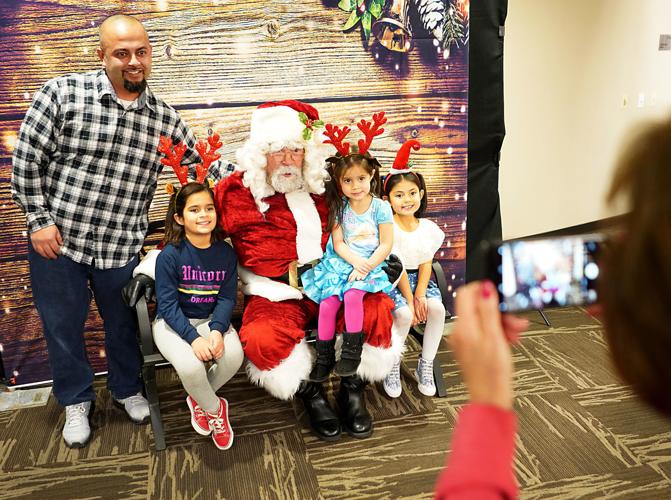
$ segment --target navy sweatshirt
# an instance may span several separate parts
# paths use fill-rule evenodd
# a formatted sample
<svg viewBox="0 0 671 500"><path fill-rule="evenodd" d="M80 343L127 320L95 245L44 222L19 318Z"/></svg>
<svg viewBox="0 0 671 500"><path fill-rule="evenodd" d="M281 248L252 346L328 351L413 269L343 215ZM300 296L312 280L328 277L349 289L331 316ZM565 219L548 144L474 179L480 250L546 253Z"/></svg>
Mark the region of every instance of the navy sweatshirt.
<svg viewBox="0 0 671 500"><path fill-rule="evenodd" d="M158 317L163 318L171 328L190 344L200 336L188 320L207 318L212 315L209 325L210 329L225 333L228 329L237 294L237 258L231 246L223 241L216 242L206 249L195 248L185 237L179 244L169 244L159 254L156 265L155 280L158 309Z"/></svg>

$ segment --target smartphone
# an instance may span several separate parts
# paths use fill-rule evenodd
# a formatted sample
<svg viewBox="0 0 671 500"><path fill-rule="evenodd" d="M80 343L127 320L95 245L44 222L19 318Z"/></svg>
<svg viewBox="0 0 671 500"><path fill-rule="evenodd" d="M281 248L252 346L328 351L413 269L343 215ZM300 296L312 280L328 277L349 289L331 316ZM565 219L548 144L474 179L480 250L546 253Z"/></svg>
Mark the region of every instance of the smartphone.
<svg viewBox="0 0 671 500"><path fill-rule="evenodd" d="M600 271L599 266L599 254L603 247L604 237L599 234L569 236L515 240L488 245L486 249L488 276L496 285L499 296L500 310L504 312L516 312L549 308L592 304L597 302L597 285Z"/></svg>

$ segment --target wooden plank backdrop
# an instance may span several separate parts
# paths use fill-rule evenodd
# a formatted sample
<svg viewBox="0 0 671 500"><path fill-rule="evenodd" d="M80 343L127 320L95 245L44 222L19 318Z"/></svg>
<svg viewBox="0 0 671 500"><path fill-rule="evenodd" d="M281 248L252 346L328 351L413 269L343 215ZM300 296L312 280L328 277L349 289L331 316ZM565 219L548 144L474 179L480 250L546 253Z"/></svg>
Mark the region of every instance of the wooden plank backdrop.
<svg viewBox="0 0 671 500"><path fill-rule="evenodd" d="M95 54L98 24L108 15L117 11L137 16L146 25L153 47L153 71L149 81L152 91L178 110L200 138L210 129L220 132L223 142L222 157L235 162L235 152L248 137L251 112L262 101L296 98L314 104L326 121L355 128L355 122L383 109L389 118L384 133L372 146L386 173L400 144L413 137L422 142L422 149L412 155L416 169L426 177L429 200L428 216L442 227L447 237L437 256L446 271L451 294L464 280L467 154L468 48L453 50L448 60L413 20L414 48L406 55L389 53L373 40L366 46L359 28L345 34L340 30L348 14L337 8L337 0L277 1L101 1L97 2L30 0L4 2L0 7L0 48L4 55L0 62L0 337L5 368L14 384L27 384L50 379L40 320L33 306L27 260L25 218L10 198L11 157L20 125L34 92L48 79L70 72L87 71L100 66ZM97 371L105 370L102 324L93 303L87 323L88 355ZM168 198L163 187L175 174L163 172L150 212L150 220L163 219Z"/></svg>

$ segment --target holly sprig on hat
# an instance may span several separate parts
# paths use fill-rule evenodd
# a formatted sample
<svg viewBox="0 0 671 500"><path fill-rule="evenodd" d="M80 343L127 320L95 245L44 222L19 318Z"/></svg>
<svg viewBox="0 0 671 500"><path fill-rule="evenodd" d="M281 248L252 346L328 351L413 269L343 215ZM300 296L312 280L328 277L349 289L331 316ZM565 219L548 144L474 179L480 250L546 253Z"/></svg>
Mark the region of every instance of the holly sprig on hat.
<svg viewBox="0 0 671 500"><path fill-rule="evenodd" d="M314 128L324 128L324 121L320 120L314 120L309 118L305 112L299 112L298 115L299 119L305 126L305 127L302 133L303 139L307 141L311 139Z"/></svg>

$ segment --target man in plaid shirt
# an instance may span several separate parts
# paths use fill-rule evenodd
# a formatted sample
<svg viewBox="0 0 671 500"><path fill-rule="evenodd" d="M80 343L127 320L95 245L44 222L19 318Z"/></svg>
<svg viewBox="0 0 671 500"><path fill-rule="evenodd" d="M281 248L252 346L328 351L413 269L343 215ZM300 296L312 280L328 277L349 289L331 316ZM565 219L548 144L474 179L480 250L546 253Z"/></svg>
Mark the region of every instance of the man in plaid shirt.
<svg viewBox="0 0 671 500"><path fill-rule="evenodd" d="M108 364L108 386L116 403L124 408L133 422L146 424L149 416L148 403L141 394L141 358L136 339L136 321L132 310L122 302L121 289L131 278L148 225L148 211L162 167L157 147L161 135L172 136L173 142L184 141L188 147L183 163L195 163L200 159L194 149L195 139L176 111L154 95L147 86L146 79L150 75L152 51L146 31L140 22L130 16L114 15L100 24L100 47L97 52L104 69L93 72L68 75L50 80L36 94L22 124L13 158L12 189L13 198L26 214L29 236L29 260L34 301L43 324L53 377L53 392L67 412L62 436L69 447L83 447L91 436L89 421L95 396L92 386L94 375L86 356L83 332L89 306L91 289L104 322L106 355Z"/></svg>

